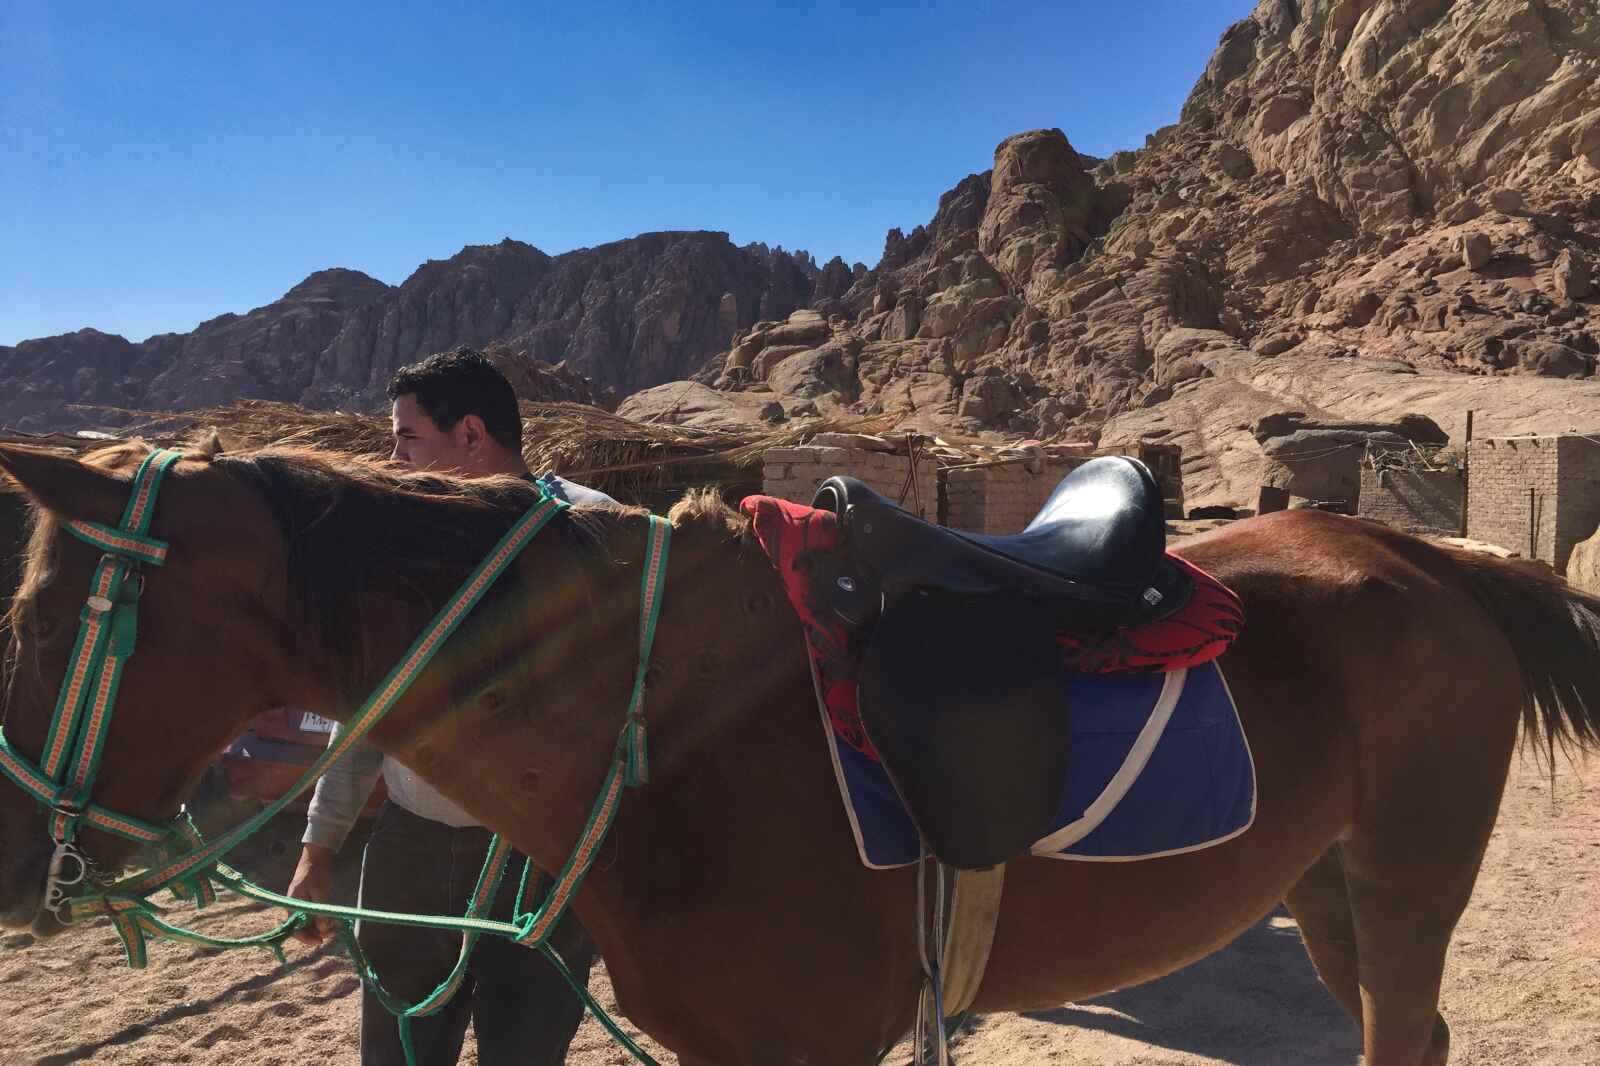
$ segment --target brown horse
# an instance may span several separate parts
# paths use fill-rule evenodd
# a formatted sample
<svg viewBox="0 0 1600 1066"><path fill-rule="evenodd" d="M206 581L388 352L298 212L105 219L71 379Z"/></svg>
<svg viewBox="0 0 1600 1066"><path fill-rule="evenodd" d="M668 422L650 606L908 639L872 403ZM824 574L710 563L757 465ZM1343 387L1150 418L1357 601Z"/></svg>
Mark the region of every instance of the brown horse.
<svg viewBox="0 0 1600 1066"><path fill-rule="evenodd" d="M1472 890L1521 725L1542 745L1594 747L1600 722L1599 604L1536 568L1448 550L1355 519L1298 511L1235 524L1181 550L1242 595L1248 626L1223 663L1254 749L1260 810L1251 830L1209 850L1137 863L1013 862L979 1012L1044 1008L1149 980L1218 950L1285 899L1328 988L1362 1028L1368 1066L1442 1066L1450 1034L1436 1007L1447 943ZM919 985L912 871L870 872L858 862L822 739L798 625L776 575L739 518L709 495L681 503L648 693L653 779L631 794L576 906L601 948L624 1012L688 1063L870 1063L910 1027ZM505 480L461 483L302 453L186 459L168 480L152 533L172 543L168 565L148 575L138 652L127 668L95 800L150 820L173 814L214 754L258 711L286 703L344 717L532 498L529 486ZM638 511L577 509L541 534L372 738L549 869L561 866L611 757L632 679L645 518ZM57 515L115 522L141 449L125 448L86 462L0 447L0 463L43 508L13 611L5 731L25 754L38 754L96 554L60 531ZM0 782L0 919L37 925L49 846L42 816L19 790ZM93 835L85 845L104 864L121 860L127 845Z"/></svg>

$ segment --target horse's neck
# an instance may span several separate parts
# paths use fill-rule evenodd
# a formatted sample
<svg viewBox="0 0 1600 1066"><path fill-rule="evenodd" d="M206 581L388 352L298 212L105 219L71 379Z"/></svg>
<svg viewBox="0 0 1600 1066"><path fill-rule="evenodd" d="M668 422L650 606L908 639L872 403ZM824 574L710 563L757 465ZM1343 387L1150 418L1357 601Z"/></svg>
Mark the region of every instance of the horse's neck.
<svg viewBox="0 0 1600 1066"><path fill-rule="evenodd" d="M542 605L516 626L481 619L485 636L442 658L374 736L374 741L552 872L564 863L590 812L623 726L637 666L643 519L627 519L612 530L607 551L625 564L598 578L554 549L527 561L540 575ZM689 520L674 533L644 704L652 778L644 789L626 796L616 838L625 842L631 876L612 880L603 857L590 882L613 908L635 899L646 885L682 882L677 858L653 854L673 833L638 831L664 817L703 825L725 816L730 805L767 802L755 793L772 784L816 723L800 628L770 562L707 519Z"/></svg>
<svg viewBox="0 0 1600 1066"><path fill-rule="evenodd" d="M693 521L674 534L671 566L654 655L646 708L651 760L650 784L625 798L622 813L578 903L581 915L616 968L628 965L641 927L679 924L730 888L755 883L747 862L771 839L790 840L809 852L817 850L807 838L828 820L816 817L831 783L800 626L771 563L751 546L732 542L724 531Z"/></svg>
<svg viewBox="0 0 1600 1066"><path fill-rule="evenodd" d="M761 718L778 702L798 699L809 702L811 692L800 628L771 563L751 545L731 540L725 531L700 522L686 525L675 537L675 558L651 664L652 681L647 708L663 780L673 780L680 768L720 752L720 742L743 722Z"/></svg>

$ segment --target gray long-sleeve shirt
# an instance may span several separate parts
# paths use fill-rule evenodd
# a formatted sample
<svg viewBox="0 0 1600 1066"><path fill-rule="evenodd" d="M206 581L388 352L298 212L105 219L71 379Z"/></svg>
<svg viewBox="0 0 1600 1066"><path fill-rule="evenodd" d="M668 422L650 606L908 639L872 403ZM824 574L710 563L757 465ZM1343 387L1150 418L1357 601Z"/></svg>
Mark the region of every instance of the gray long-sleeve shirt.
<svg viewBox="0 0 1600 1066"><path fill-rule="evenodd" d="M318 781L311 799L303 842L339 850L381 776L385 780L389 799L412 813L458 828L477 825L478 821L438 792L407 767L360 741L344 757L332 765ZM552 495L575 504L616 503L605 494L548 474L534 480ZM337 738L340 727L336 727L329 744Z"/></svg>

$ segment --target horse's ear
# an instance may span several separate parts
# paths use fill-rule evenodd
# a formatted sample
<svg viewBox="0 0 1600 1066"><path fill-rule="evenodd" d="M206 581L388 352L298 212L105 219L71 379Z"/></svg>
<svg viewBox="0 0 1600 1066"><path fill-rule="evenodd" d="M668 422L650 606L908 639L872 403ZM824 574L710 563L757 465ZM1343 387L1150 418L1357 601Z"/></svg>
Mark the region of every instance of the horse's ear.
<svg viewBox="0 0 1600 1066"><path fill-rule="evenodd" d="M111 472L87 464L74 457L28 447L0 444L0 470L16 481L27 495L42 506L62 516L115 524L125 507L129 490L129 482Z"/></svg>

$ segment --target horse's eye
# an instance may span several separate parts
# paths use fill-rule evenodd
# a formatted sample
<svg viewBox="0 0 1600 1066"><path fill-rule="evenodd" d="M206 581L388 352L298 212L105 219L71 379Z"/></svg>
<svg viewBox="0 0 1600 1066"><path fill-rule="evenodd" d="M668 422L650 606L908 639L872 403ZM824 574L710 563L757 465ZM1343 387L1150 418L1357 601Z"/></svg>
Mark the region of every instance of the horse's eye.
<svg viewBox="0 0 1600 1066"><path fill-rule="evenodd" d="M31 611L21 611L16 617L16 632L19 637L36 644L47 644L61 630L57 620L41 616Z"/></svg>

